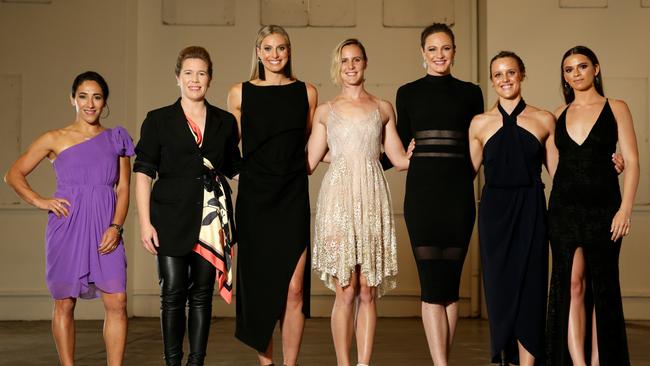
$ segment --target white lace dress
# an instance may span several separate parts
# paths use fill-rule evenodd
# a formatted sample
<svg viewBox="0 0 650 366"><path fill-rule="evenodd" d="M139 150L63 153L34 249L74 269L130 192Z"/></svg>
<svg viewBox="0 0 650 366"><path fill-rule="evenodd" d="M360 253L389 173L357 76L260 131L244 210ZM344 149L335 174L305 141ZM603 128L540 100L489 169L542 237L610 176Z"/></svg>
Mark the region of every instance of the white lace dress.
<svg viewBox="0 0 650 366"><path fill-rule="evenodd" d="M331 164L323 179L318 197L312 257L312 268L320 277L328 288L335 290L335 278L343 288L350 283L351 275L359 264L361 273L366 277L370 286L377 287L378 297L397 286L397 252L390 194L380 161L383 125L377 108L362 120L346 119L339 115L330 104L330 111L326 125L331 159Z"/></svg>

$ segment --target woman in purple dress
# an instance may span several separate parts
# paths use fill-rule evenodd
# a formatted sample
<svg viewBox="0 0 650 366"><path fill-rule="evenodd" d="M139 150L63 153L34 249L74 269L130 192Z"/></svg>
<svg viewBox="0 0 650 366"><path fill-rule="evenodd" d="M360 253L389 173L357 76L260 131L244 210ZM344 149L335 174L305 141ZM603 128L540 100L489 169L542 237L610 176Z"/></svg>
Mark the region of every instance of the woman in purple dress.
<svg viewBox="0 0 650 366"><path fill-rule="evenodd" d="M69 126L47 132L36 139L28 149L11 167L4 179L25 202L48 212L48 221L46 231L46 282L54 301L52 329L61 365L73 365L75 339L74 310L77 298L91 299L101 296L105 310L104 336L108 365L122 365L127 329L126 296L126 257L121 234L129 203L130 158L134 153L133 144L126 130L120 127L110 129L101 125L100 116L107 105L109 90L103 76L89 70L77 76L72 85L71 102L76 110L76 119ZM56 172L57 188L52 198L41 196L30 187L26 178L45 157L51 161Z"/></svg>

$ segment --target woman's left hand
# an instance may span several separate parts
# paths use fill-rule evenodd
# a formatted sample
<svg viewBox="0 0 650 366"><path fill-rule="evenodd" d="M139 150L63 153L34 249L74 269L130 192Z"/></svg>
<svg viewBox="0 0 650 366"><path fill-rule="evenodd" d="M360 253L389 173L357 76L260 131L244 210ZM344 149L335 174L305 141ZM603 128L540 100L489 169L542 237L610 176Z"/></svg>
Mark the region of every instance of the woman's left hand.
<svg viewBox="0 0 650 366"><path fill-rule="evenodd" d="M415 148L416 142L415 144L415 139L412 139L409 144L407 148L406 154L409 161L412 156L413 152Z"/></svg>
<svg viewBox="0 0 650 366"><path fill-rule="evenodd" d="M619 210L615 215L612 221L612 224L610 230L612 234L611 239L612 241L616 241L624 236L628 235L630 230L631 222L630 213L628 213L623 210Z"/></svg>
<svg viewBox="0 0 650 366"><path fill-rule="evenodd" d="M119 243L121 236L117 228L112 226L107 228L104 233L102 237L98 251L101 254L106 254L110 253L116 249Z"/></svg>

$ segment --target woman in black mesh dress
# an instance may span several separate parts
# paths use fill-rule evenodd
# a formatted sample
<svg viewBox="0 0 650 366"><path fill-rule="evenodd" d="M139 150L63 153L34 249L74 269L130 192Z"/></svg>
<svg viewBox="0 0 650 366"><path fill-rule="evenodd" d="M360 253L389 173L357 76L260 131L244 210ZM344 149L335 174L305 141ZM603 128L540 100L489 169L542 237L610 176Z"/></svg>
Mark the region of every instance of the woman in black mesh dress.
<svg viewBox="0 0 650 366"><path fill-rule="evenodd" d="M483 112L483 99L481 90L477 85L454 78L450 73L455 54L454 34L446 24L434 23L421 32L421 49L427 73L424 77L400 87L396 98L398 131L405 147L414 138L416 143L407 176L404 209L405 218L418 270L421 288L422 317L430 352L436 365L446 365L457 322L460 278L475 219L475 206L473 184L473 173L468 151L468 130L470 122L475 115Z"/></svg>

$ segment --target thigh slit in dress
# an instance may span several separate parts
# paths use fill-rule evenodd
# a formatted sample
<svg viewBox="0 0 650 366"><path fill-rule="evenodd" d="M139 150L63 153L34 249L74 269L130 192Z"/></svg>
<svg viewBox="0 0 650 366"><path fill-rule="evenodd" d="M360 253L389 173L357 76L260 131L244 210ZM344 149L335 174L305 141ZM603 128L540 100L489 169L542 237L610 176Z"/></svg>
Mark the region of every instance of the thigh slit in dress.
<svg viewBox="0 0 650 366"><path fill-rule="evenodd" d="M579 145L569 135L566 128L567 107L558 119L556 127L555 142L559 152L559 161L549 202L549 230L553 262L547 322L547 355L550 365L572 365L567 343L570 299L571 275L574 255L577 248L582 247L585 260L585 275L587 284L585 296L586 328L585 345L585 356L588 363L591 352L592 309L595 308L598 339L599 362L602 366L630 364L621 297L618 263L622 239L612 242L610 230L612 219L620 207L621 197L617 174L611 161L611 154L615 152L617 141L617 123L607 100L585 141Z"/></svg>
<svg viewBox="0 0 650 366"><path fill-rule="evenodd" d="M243 163L240 175L235 214L238 227L238 258L236 286L236 337L259 352L266 351L274 329L285 308L289 284L301 255L306 252L307 260L304 268L310 268L310 216L307 167L305 150L307 120L309 107L306 85L299 80L290 84L279 86L257 86L249 82L242 84L241 124ZM310 277L306 269L303 284L303 313L309 318Z"/></svg>

